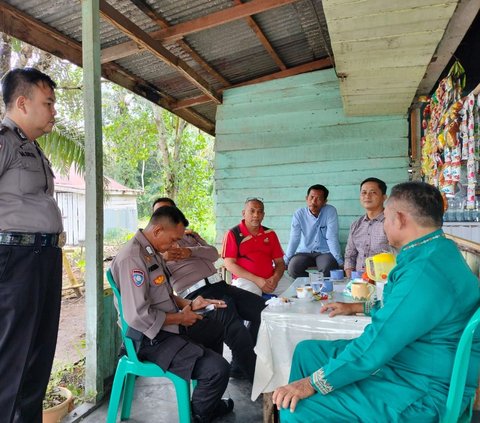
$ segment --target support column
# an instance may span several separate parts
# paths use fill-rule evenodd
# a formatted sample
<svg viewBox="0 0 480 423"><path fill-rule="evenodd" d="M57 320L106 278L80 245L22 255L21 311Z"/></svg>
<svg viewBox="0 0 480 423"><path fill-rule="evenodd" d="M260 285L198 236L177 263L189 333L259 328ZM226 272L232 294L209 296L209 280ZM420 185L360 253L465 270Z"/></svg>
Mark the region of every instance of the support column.
<svg viewBox="0 0 480 423"><path fill-rule="evenodd" d="M86 316L86 393L96 393L97 400L103 396L104 373L102 355L104 351L103 338L104 325L103 280L103 159L102 136L101 99L100 79L101 75L99 25L99 0L82 0L82 42L84 90L85 150L86 170L85 176L86 188L86 270L85 274Z"/></svg>

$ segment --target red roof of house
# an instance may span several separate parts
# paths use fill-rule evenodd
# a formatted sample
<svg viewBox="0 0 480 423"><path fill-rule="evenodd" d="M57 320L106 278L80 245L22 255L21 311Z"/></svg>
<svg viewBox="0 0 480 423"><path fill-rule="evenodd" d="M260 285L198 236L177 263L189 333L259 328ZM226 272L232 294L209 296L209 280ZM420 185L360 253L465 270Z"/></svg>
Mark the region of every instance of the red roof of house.
<svg viewBox="0 0 480 423"><path fill-rule="evenodd" d="M62 191L62 188L66 188L71 189L77 191L85 191L85 181L83 177L75 171L73 165L70 170L68 175L61 175L59 171L55 169L55 191ZM142 192L141 190L129 188L123 185L118 182L107 176L103 176L108 182L107 186L106 191L110 192L115 191L120 191L125 193L134 194L138 194Z"/></svg>

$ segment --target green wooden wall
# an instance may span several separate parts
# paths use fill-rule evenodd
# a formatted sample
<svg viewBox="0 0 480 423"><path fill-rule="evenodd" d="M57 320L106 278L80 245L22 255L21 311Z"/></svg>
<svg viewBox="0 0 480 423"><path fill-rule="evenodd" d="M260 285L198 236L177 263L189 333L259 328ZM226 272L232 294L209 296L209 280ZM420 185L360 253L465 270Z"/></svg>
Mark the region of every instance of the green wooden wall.
<svg viewBox="0 0 480 423"><path fill-rule="evenodd" d="M217 108L215 169L217 232L217 243L221 244L224 232L239 222L245 198L255 196L264 197L266 213L264 224L276 230L285 249L287 245L292 214L296 209L305 205L306 189L317 182L324 185L330 190L329 201L339 212L341 242L345 244L351 222L363 212L359 202L359 183L367 177L374 176L383 179L389 187L408 178L408 126L406 116L346 117L343 110L338 81L333 70L324 70L225 91L223 104Z"/></svg>

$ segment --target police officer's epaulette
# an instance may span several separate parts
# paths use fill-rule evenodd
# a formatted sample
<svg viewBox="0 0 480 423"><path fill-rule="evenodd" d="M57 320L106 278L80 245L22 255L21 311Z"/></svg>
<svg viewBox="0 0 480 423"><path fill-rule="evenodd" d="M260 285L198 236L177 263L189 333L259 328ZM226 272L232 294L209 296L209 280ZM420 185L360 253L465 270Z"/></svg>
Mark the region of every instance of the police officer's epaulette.
<svg viewBox="0 0 480 423"><path fill-rule="evenodd" d="M2 135L7 132L9 128L7 126L0 124L0 135Z"/></svg>

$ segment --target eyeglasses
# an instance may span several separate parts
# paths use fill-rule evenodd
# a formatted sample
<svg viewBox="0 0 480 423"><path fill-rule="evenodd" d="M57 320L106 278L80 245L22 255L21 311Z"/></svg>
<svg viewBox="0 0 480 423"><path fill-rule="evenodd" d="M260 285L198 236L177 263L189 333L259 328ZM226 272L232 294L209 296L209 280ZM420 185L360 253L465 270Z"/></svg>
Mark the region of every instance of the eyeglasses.
<svg viewBox="0 0 480 423"><path fill-rule="evenodd" d="M263 203L264 199L261 197L247 197L245 201L245 203L247 203L251 201L259 201Z"/></svg>

